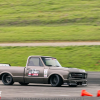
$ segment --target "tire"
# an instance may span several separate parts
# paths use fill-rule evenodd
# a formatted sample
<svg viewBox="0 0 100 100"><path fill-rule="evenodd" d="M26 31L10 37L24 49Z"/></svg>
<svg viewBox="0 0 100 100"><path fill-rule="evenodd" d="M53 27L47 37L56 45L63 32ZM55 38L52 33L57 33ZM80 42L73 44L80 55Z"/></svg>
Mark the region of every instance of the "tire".
<svg viewBox="0 0 100 100"><path fill-rule="evenodd" d="M6 85L13 85L14 81L13 83L13 79L11 75L9 74L3 74L2 79L3 84Z"/></svg>
<svg viewBox="0 0 100 100"><path fill-rule="evenodd" d="M52 76L51 76L50 80L50 84L54 87L58 87L62 85L63 83L63 82L60 76L58 75L54 75Z"/></svg>
<svg viewBox="0 0 100 100"><path fill-rule="evenodd" d="M18 84L24 85L28 85L29 83L18 82L20 83Z"/></svg>

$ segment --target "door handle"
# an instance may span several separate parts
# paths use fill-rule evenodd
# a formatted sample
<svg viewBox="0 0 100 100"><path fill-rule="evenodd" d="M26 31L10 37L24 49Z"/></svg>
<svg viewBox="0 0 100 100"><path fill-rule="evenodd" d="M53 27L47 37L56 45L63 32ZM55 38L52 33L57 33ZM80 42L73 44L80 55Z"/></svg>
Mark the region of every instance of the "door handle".
<svg viewBox="0 0 100 100"><path fill-rule="evenodd" d="M27 68L27 70L30 70L30 68Z"/></svg>

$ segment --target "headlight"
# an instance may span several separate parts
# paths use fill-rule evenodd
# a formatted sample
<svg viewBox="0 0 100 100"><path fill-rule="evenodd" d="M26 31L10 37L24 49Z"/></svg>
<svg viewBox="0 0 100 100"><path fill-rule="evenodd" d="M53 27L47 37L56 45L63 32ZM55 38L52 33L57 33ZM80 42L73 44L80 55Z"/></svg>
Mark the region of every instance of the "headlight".
<svg viewBox="0 0 100 100"><path fill-rule="evenodd" d="M70 73L68 78L72 78L71 74Z"/></svg>
<svg viewBox="0 0 100 100"><path fill-rule="evenodd" d="M85 78L87 78L87 74L85 74Z"/></svg>

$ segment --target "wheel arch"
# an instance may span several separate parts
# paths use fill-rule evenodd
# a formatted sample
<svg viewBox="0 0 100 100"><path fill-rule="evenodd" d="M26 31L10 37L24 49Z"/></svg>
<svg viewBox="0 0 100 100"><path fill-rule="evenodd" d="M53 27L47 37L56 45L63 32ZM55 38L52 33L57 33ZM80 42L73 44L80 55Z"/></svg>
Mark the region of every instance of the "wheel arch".
<svg viewBox="0 0 100 100"><path fill-rule="evenodd" d="M2 72L0 75L0 80L2 80L2 76L5 74L10 74L12 77L13 79L13 75L9 72Z"/></svg>
<svg viewBox="0 0 100 100"><path fill-rule="evenodd" d="M61 79L63 83L63 76L57 73L52 73L54 74L49 75L48 80L48 84L50 84L50 78L54 75L58 75Z"/></svg>

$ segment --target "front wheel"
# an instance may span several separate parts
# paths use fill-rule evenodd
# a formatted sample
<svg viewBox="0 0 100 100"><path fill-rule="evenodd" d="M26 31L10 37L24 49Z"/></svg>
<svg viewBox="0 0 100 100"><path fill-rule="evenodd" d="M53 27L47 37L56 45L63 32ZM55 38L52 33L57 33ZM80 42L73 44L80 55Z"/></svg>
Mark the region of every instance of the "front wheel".
<svg viewBox="0 0 100 100"><path fill-rule="evenodd" d="M50 80L50 84L54 87L56 87L61 86L63 82L60 76L58 75L55 75L51 76Z"/></svg>
<svg viewBox="0 0 100 100"><path fill-rule="evenodd" d="M14 81L13 83L13 79L11 75L9 74L4 74L2 77L2 81L4 85L13 85Z"/></svg>
<svg viewBox="0 0 100 100"><path fill-rule="evenodd" d="M28 85L29 83L18 82L22 85Z"/></svg>

